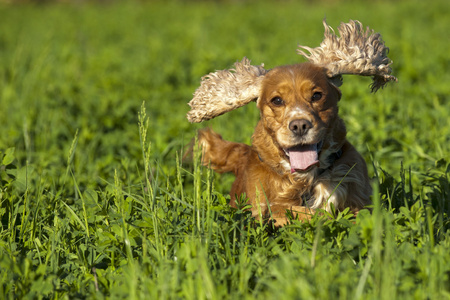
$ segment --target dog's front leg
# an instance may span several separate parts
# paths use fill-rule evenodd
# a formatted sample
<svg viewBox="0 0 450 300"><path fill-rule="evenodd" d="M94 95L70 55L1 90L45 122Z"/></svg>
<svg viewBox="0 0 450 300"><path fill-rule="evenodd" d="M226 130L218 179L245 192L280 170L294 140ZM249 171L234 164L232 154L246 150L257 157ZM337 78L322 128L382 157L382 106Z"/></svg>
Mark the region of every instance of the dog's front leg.
<svg viewBox="0 0 450 300"><path fill-rule="evenodd" d="M310 220L313 215L317 212L313 209L305 206L292 206L288 208L285 206L273 205L275 206L271 206L271 210L270 219L275 221L275 226L283 226L287 224L290 219L286 216L290 214L294 220Z"/></svg>
<svg viewBox="0 0 450 300"><path fill-rule="evenodd" d="M308 201L309 205L314 208L321 208L326 210L331 213L337 211L342 211L346 208L349 208L355 216L370 200L368 194L362 194L361 192L363 189L354 182L345 182L337 183L329 181L318 183L314 189L314 195L312 200ZM370 187L366 189L370 192L370 191Z"/></svg>

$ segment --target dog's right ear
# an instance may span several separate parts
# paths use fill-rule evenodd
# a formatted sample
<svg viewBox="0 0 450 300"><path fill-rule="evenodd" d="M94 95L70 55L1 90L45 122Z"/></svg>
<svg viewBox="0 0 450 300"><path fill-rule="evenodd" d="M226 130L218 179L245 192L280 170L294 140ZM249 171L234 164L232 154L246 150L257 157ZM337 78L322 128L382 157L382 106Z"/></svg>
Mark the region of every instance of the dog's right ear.
<svg viewBox="0 0 450 300"><path fill-rule="evenodd" d="M195 91L193 99L189 103L191 110L187 113L187 118L191 123L205 121L245 105L257 99L260 94L261 86L264 75L268 72L263 65L259 66L254 66L250 64L250 60L244 57L242 61L235 63L234 69L217 71L209 74L203 77L200 87Z"/></svg>

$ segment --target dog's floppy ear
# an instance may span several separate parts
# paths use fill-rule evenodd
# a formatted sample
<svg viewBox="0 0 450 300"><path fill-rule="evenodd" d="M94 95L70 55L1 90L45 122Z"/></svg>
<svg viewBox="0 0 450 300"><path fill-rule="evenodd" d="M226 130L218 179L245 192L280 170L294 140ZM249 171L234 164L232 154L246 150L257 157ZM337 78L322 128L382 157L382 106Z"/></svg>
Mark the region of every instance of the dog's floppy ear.
<svg viewBox="0 0 450 300"><path fill-rule="evenodd" d="M235 62L234 69L226 70L222 70L211 73L203 77L200 87L195 91L193 99L189 103L191 109L186 116L190 122L200 122L208 120L245 105L259 97L262 79L267 72L263 65L259 66L254 66L250 64L250 60L245 57L241 62Z"/></svg>
<svg viewBox="0 0 450 300"><path fill-rule="evenodd" d="M388 49L381 38L381 35L368 28L364 30L362 24L358 21L351 20L349 23L342 23L338 28L340 37L335 34L333 29L328 26L324 18L323 22L325 29L324 38L319 47L313 48L303 46L299 46L298 53L304 56L311 62L323 66L327 69L327 75L333 81L343 74L351 74L367 76L372 76L373 82L371 86L372 92L375 92L390 81L397 81L396 77L390 75L391 71L390 64L393 62L387 57ZM310 54L305 54L305 49Z"/></svg>

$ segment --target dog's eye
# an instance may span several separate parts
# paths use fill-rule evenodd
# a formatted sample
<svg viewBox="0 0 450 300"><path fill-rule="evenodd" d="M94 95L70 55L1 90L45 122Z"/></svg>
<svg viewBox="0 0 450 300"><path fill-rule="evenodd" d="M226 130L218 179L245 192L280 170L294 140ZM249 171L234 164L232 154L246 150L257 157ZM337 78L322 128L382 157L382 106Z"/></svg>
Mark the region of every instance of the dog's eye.
<svg viewBox="0 0 450 300"><path fill-rule="evenodd" d="M312 96L311 100L313 101L317 101L321 99L322 97L322 93L320 92L315 92Z"/></svg>
<svg viewBox="0 0 450 300"><path fill-rule="evenodd" d="M271 103L276 106L281 106L285 103L284 102L280 97L273 97L275 98L271 99Z"/></svg>

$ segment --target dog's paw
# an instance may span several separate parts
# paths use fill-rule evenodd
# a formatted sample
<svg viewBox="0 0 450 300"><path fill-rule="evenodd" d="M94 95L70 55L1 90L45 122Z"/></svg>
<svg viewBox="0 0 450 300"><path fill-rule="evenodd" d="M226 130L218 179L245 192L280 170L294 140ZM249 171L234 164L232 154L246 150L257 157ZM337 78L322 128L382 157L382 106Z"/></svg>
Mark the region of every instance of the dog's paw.
<svg viewBox="0 0 450 300"><path fill-rule="evenodd" d="M293 206L289 208L278 209L272 210L271 220L273 220L276 226L284 226L289 223L290 219L295 220L306 221L311 219L316 212L314 209L304 206Z"/></svg>

